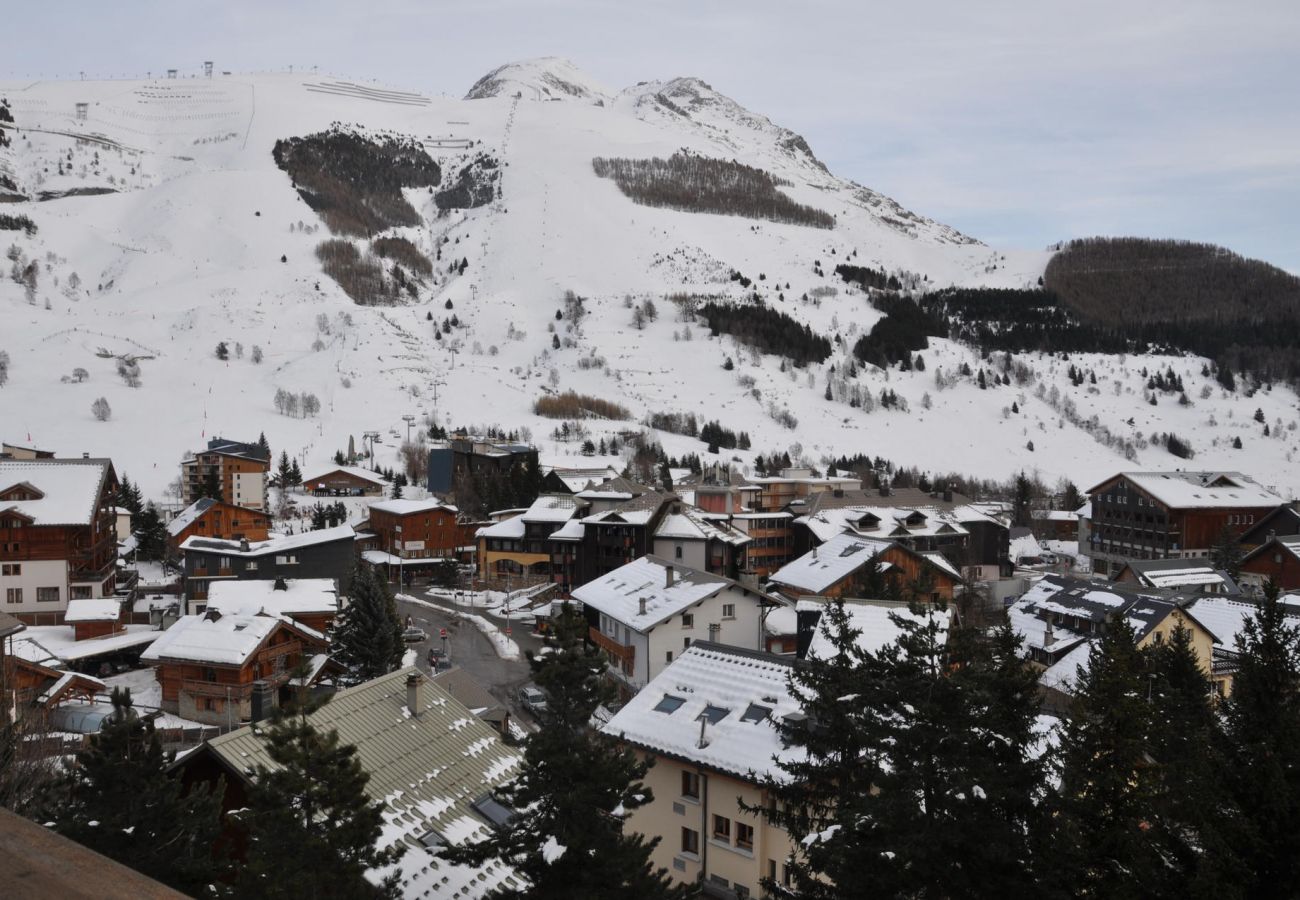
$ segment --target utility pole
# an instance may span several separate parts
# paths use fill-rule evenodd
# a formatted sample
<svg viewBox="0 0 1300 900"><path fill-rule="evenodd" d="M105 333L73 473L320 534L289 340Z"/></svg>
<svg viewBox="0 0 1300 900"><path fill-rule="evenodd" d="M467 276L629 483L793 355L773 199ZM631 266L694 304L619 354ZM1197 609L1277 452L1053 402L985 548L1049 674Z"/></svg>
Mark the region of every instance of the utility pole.
<svg viewBox="0 0 1300 900"><path fill-rule="evenodd" d="M432 384L433 389L434 393L434 403L436 408L437 404L438 388L441 386L445 386L447 382L443 381L435 380Z"/></svg>
<svg viewBox="0 0 1300 900"><path fill-rule="evenodd" d="M407 442L409 445L411 438L411 429L416 417L411 414L402 415L402 419L407 423Z"/></svg>

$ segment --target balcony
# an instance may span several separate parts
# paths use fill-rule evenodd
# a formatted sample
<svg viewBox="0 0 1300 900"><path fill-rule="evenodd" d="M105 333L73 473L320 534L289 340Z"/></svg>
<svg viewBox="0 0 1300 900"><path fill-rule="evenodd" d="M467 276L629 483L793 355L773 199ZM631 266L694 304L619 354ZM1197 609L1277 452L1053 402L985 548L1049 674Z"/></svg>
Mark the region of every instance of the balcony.
<svg viewBox="0 0 1300 900"><path fill-rule="evenodd" d="M604 634L597 627L589 627L589 640L603 651L610 655L612 659L626 669L630 669L634 663L635 647L624 645Z"/></svg>

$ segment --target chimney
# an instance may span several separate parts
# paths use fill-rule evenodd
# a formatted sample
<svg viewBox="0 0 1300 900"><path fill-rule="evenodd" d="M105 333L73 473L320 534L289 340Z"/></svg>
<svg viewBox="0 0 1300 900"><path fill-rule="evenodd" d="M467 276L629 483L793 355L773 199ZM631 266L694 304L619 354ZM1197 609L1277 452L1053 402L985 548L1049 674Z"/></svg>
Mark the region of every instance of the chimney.
<svg viewBox="0 0 1300 900"><path fill-rule="evenodd" d="M949 483L943 492L943 499L945 503L952 503L954 494L954 484Z"/></svg>
<svg viewBox="0 0 1300 900"><path fill-rule="evenodd" d="M674 567L670 565L665 567L665 587L672 587L674 580Z"/></svg>
<svg viewBox="0 0 1300 900"><path fill-rule="evenodd" d="M249 541L245 538L240 538L240 552L249 552L250 548Z"/></svg>
<svg viewBox="0 0 1300 900"><path fill-rule="evenodd" d="M1049 615L1045 622L1044 647L1046 649L1051 647L1055 642L1055 640L1052 623Z"/></svg>
<svg viewBox="0 0 1300 900"><path fill-rule="evenodd" d="M91 455L87 452L86 452L83 451L82 458L85 459L89 459Z"/></svg>
<svg viewBox="0 0 1300 900"><path fill-rule="evenodd" d="M256 724L266 719L270 711L271 703L271 688L267 681L259 679L253 683L251 694L251 723Z"/></svg>
<svg viewBox="0 0 1300 900"><path fill-rule="evenodd" d="M1266 542L1270 543L1276 539L1276 531L1273 529L1269 529Z"/></svg>
<svg viewBox="0 0 1300 900"><path fill-rule="evenodd" d="M812 557L814 560L818 559L818 546L814 545L812 548Z"/></svg>
<svg viewBox="0 0 1300 900"><path fill-rule="evenodd" d="M412 717L418 717L424 706L424 677L417 672L412 672L407 676L406 685L407 709Z"/></svg>
<svg viewBox="0 0 1300 900"><path fill-rule="evenodd" d="M647 609L647 598L641 597L639 600L639 614L643 616L646 615Z"/></svg>
<svg viewBox="0 0 1300 900"><path fill-rule="evenodd" d="M710 623L708 628L709 634L709 641L713 643L717 643L720 636L720 623Z"/></svg>
<svg viewBox="0 0 1300 900"><path fill-rule="evenodd" d="M891 494L890 482L886 479L882 478L880 481L879 493L881 497L889 497Z"/></svg>

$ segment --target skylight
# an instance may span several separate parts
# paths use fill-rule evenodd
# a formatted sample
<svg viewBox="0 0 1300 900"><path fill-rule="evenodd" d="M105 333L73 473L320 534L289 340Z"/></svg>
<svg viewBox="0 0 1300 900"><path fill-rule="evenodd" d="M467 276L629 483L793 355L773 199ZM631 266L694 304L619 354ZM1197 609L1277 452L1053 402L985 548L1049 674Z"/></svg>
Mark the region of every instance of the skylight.
<svg viewBox="0 0 1300 900"><path fill-rule="evenodd" d="M858 544L850 544L842 549L840 553L840 557L848 557L864 549L864 545Z"/></svg>
<svg viewBox="0 0 1300 900"><path fill-rule="evenodd" d="M709 724L716 724L728 715L731 710L724 708L711 705L707 705L698 718L702 718L707 720Z"/></svg>
<svg viewBox="0 0 1300 900"><path fill-rule="evenodd" d="M655 711L670 714L674 712L684 704L684 699L679 697L665 694L658 704L654 708Z"/></svg>
<svg viewBox="0 0 1300 900"><path fill-rule="evenodd" d="M418 838L422 845L431 850L436 850L446 846L446 840L440 833L435 830L431 829Z"/></svg>
<svg viewBox="0 0 1300 900"><path fill-rule="evenodd" d="M750 703L741 718L741 722L758 723L768 718L773 708L760 705L754 703Z"/></svg>
<svg viewBox="0 0 1300 900"><path fill-rule="evenodd" d="M473 810L494 826L503 826L513 818L515 814L514 810L497 801L489 794L485 794L471 804Z"/></svg>

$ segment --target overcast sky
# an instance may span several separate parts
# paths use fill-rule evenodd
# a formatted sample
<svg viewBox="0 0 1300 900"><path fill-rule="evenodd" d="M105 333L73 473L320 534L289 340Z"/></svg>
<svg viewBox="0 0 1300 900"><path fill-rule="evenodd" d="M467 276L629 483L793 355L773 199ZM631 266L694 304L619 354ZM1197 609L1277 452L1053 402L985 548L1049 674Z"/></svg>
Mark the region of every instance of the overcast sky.
<svg viewBox="0 0 1300 900"><path fill-rule="evenodd" d="M692 75L804 136L828 167L998 247L1038 247L1066 238L1096 234L1167 236L1215 242L1300 273L1300 0L1071 0L911 2L567 0L441 0L149 2L29 3L8 12L0 78L116 76L174 67L193 69L205 58L233 71L282 69L291 64L460 97L481 74L504 62L533 56L562 55L614 90L640 80Z"/></svg>

